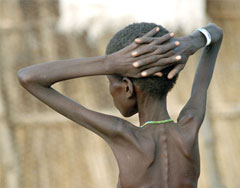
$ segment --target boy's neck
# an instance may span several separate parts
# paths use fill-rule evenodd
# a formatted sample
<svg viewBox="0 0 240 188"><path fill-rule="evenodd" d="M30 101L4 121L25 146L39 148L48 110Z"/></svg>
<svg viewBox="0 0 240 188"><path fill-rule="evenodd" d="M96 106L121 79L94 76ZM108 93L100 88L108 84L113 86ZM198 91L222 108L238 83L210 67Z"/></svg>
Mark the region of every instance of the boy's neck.
<svg viewBox="0 0 240 188"><path fill-rule="evenodd" d="M170 119L170 117L167 111L166 97L164 97L160 99L156 97L149 96L149 94L145 94L143 93L137 96L138 110L140 125L143 125L145 122L150 121L158 121L163 120Z"/></svg>

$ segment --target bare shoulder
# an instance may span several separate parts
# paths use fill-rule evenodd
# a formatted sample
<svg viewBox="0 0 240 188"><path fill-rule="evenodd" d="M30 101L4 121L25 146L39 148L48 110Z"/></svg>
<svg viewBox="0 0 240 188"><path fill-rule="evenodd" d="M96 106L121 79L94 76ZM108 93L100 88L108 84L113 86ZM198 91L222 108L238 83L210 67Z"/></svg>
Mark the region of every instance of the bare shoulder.
<svg viewBox="0 0 240 188"><path fill-rule="evenodd" d="M174 139L175 143L182 148L185 152L189 154L190 153L197 148L198 148L198 140L199 128L197 128L201 126L198 125L199 121L198 121L190 114L188 114L185 116L180 120L172 126L170 133L171 134L171 138Z"/></svg>
<svg viewBox="0 0 240 188"><path fill-rule="evenodd" d="M137 127L135 126L131 123L123 119L120 119L119 117L117 124L114 125L115 132L117 132L111 139L109 144L113 147L122 147L122 146L127 144L130 145L136 144L137 140L136 133Z"/></svg>

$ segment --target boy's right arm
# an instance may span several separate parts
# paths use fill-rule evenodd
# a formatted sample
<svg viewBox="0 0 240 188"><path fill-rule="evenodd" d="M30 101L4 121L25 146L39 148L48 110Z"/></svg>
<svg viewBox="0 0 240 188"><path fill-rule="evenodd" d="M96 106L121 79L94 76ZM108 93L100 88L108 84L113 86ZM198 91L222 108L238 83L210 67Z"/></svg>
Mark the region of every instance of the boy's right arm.
<svg viewBox="0 0 240 188"><path fill-rule="evenodd" d="M207 96L207 92L212 76L214 69L217 56L221 45L223 34L221 28L220 28L214 24L209 24L203 28L211 34L212 40L209 46L203 48L202 54L200 59L198 65L195 75L193 84L190 98L184 107L181 111L178 118L178 122L183 125L190 125L192 130L197 134L200 127L204 118L206 105ZM206 44L206 40L205 37L200 31L196 31L190 35L192 42L194 50L196 50L202 47L204 40Z"/></svg>

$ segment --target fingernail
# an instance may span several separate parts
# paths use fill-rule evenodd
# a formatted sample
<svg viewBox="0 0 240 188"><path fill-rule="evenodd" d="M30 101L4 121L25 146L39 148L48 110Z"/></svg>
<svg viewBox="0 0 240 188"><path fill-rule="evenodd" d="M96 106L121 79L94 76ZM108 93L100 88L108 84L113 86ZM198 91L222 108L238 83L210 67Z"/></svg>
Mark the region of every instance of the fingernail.
<svg viewBox="0 0 240 188"><path fill-rule="evenodd" d="M135 67L139 67L139 63L138 62L134 62L133 65Z"/></svg>
<svg viewBox="0 0 240 188"><path fill-rule="evenodd" d="M173 31L171 34L170 32L170 36L173 37L174 35Z"/></svg>
<svg viewBox="0 0 240 188"><path fill-rule="evenodd" d="M147 72L143 71L141 74L141 76L146 77L147 76Z"/></svg>
<svg viewBox="0 0 240 188"><path fill-rule="evenodd" d="M177 57L176 55L176 60L180 60L181 58L181 56L179 54Z"/></svg>
<svg viewBox="0 0 240 188"><path fill-rule="evenodd" d="M176 46L179 46L181 44L179 43L181 42L177 41L175 42Z"/></svg>
<svg viewBox="0 0 240 188"><path fill-rule="evenodd" d="M136 56L137 54L137 52L135 50L133 53L132 51L132 56Z"/></svg>
<svg viewBox="0 0 240 188"><path fill-rule="evenodd" d="M160 29L158 26L156 29L157 33Z"/></svg>
<svg viewBox="0 0 240 188"><path fill-rule="evenodd" d="M135 42L140 42L141 41L138 37L137 39L136 37Z"/></svg>
<svg viewBox="0 0 240 188"><path fill-rule="evenodd" d="M158 72L154 74L155 76L162 77L163 74L160 72Z"/></svg>

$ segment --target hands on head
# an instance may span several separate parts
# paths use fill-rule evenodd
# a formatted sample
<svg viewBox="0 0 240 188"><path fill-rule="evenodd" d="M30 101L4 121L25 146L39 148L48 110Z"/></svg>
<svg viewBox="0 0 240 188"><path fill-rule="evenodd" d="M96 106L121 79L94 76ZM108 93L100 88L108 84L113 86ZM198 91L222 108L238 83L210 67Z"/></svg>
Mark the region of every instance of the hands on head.
<svg viewBox="0 0 240 188"><path fill-rule="evenodd" d="M111 57L109 62L114 63L113 67L115 67L116 73L123 76L139 78L149 76L162 76L162 70L170 66L173 66L173 69L169 72L168 76L169 80L179 73L184 67L190 54L190 47L189 42L187 37L179 38L174 38L174 33L169 33L161 37L153 37L159 31L159 27L156 27L142 37L136 39L132 44L121 50L109 56Z"/></svg>

